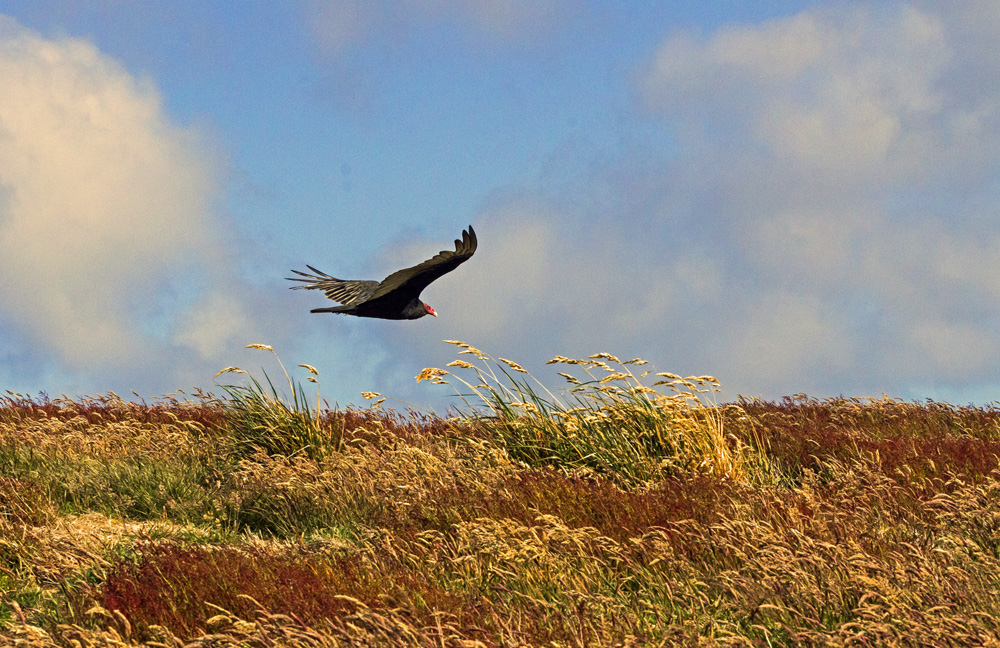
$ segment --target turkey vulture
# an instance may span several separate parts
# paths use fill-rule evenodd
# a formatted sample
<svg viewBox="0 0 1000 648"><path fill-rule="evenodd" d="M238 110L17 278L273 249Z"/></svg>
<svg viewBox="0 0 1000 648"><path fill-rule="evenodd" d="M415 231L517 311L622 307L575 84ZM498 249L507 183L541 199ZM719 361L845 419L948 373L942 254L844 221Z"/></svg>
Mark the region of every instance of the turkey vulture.
<svg viewBox="0 0 1000 648"><path fill-rule="evenodd" d="M429 314L437 317L435 310L419 299L420 292L436 279L453 270L472 256L477 248L477 237L471 225L467 231L463 231L461 240L455 240L455 251L442 251L430 259L415 266L397 271L380 282L368 280L341 280L306 265L315 275L293 270L299 277L286 279L302 282L307 285L293 286L293 289L312 289L323 290L328 298L343 305L312 309L313 313L339 313L364 317L388 319L416 319Z"/></svg>

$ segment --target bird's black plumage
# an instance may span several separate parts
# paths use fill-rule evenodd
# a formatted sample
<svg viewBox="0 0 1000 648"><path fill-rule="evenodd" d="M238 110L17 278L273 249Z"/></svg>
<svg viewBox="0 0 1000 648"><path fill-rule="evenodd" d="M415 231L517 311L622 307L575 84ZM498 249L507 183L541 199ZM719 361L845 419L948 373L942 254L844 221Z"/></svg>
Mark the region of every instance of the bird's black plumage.
<svg viewBox="0 0 1000 648"><path fill-rule="evenodd" d="M312 309L313 313L327 312L386 319L416 319L429 314L436 316L436 311L419 299L420 292L436 279L453 270L472 256L478 247L474 229L470 226L462 235L462 239L455 241L455 251L442 251L430 259L415 266L394 272L380 282L368 280L341 280L306 265L315 275L293 270L300 277L288 278L306 284L292 288L323 290L328 298L342 305L340 306Z"/></svg>

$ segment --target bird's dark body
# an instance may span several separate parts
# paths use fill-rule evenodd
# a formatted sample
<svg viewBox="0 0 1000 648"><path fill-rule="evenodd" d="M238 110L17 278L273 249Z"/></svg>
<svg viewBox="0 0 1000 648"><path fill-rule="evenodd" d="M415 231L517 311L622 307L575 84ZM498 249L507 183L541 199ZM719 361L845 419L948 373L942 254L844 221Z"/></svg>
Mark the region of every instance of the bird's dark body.
<svg viewBox="0 0 1000 648"><path fill-rule="evenodd" d="M472 257L477 248L477 238L471 225L463 234L462 239L455 241L455 251L443 251L421 264L395 272L380 282L365 280L342 280L322 272L311 266L307 266L315 275L293 270L299 277L288 279L306 284L292 288L323 290L328 298L342 305L313 309L313 313L337 313L363 317L398 320L417 319L429 314L436 316L436 312L419 299L420 292L432 282Z"/></svg>
<svg viewBox="0 0 1000 648"><path fill-rule="evenodd" d="M361 303L357 306L340 306L311 309L311 313L339 313L364 317L399 320L410 319L417 319L429 314L420 299L413 299L402 308L397 308L392 304L388 304L381 300Z"/></svg>

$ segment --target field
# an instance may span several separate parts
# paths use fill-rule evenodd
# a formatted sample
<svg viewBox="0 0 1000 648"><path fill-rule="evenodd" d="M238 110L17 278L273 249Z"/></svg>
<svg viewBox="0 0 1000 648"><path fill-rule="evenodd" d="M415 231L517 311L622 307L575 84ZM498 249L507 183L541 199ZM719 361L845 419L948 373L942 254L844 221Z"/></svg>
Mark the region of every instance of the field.
<svg viewBox="0 0 1000 648"><path fill-rule="evenodd" d="M646 373L644 362L600 354L584 359L556 358L567 384L548 390L517 365L457 342L458 359L444 369L426 369L418 378L465 395L465 406L444 416L388 409L379 394L370 394L371 408L333 411L306 404L306 388L283 375L279 392L266 379L239 375L223 396L174 394L148 403L128 402L116 396L51 400L8 393L0 404L0 643L28 646L727 646L1000 646L1000 409L878 399L811 399L801 395L774 402L747 400L720 404L715 378Z"/></svg>

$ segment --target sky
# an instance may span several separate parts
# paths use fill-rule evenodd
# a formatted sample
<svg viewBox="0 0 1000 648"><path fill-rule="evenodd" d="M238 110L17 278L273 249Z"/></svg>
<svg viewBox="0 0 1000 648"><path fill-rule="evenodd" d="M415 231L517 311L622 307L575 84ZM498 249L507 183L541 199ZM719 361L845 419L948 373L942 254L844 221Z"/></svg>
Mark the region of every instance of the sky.
<svg viewBox="0 0 1000 648"><path fill-rule="evenodd" d="M414 381L419 370L455 360L454 339L520 363L553 389L562 385L544 361L603 352L646 359L656 371L716 376L728 401L743 397L882 397L986 405L1000 399L1000 183L1000 6L987 2L698 1L628 2L561 0L305 0L276 3L3 0L0 4L0 392L75 397L107 393L146 398L199 388L216 393L234 377L217 372L230 365L284 380L273 355L246 344L271 344L295 380L305 380L304 362L319 370L321 397L334 405L364 404L363 390L441 412L454 394L447 387ZM308 264L344 279L379 279L445 250L471 223L480 238L477 255L421 295L441 316L413 321L384 321L308 312L331 303L314 291L291 291L286 276Z"/></svg>

